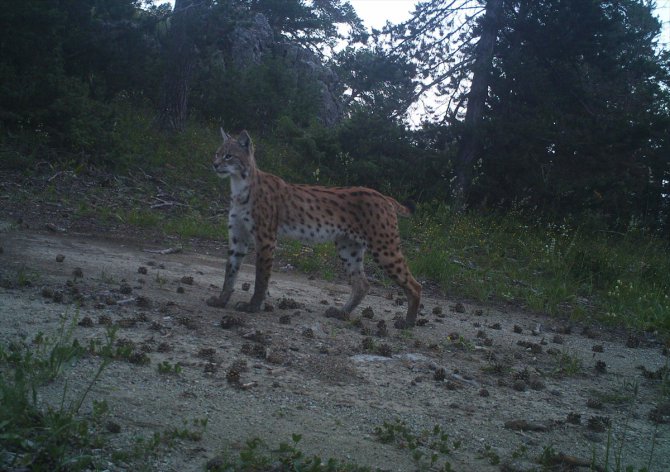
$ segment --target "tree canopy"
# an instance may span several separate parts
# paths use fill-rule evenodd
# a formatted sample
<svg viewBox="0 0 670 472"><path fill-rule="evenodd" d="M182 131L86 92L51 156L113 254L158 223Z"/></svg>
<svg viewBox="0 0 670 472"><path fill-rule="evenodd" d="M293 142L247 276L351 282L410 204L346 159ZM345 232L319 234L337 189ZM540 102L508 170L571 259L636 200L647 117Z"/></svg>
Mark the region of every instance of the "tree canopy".
<svg viewBox="0 0 670 472"><path fill-rule="evenodd" d="M50 2L26 0L5 5L0 16L0 150L3 155L35 155L87 159L109 164L123 151L114 133L119 113L152 114L155 126L180 134L190 123L248 129L284 147L295 175L312 180L318 168L321 181L370 185L420 201L436 200L452 202L460 187L464 205L501 208L524 206L553 215L594 214L617 226L637 220L654 227L668 227L670 166L670 55L657 44L661 25L649 0L433 0L418 2L410 20L368 34L348 1L260 0L177 0L174 9L133 0L61 0ZM435 105L420 129L409 127L405 114L429 91Z"/></svg>

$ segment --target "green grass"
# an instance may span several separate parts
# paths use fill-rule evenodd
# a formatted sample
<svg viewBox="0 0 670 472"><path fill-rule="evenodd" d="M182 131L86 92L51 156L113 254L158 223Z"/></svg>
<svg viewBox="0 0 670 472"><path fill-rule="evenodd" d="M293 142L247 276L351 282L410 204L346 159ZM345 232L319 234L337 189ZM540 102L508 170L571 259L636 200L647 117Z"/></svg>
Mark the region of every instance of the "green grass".
<svg viewBox="0 0 670 472"><path fill-rule="evenodd" d="M30 344L12 343L6 347L0 346L0 437L3 453L0 457L0 470L83 470L93 466L95 459L90 452L101 447L101 437L97 432L97 428L107 409L103 402L94 402L92 414L85 418L80 417L79 412L86 397L108 363L108 359L104 358L86 389L66 404L66 391L59 407L45 406L38 399L37 391L39 387L59 376L65 367L84 354L85 350L71 335L76 319L71 322L64 316L60 329L52 339L39 333Z"/></svg>
<svg viewBox="0 0 670 472"><path fill-rule="evenodd" d="M424 430L416 433L402 420L396 419L392 421L386 421L380 426L374 428L373 432L379 442L386 444L392 444L401 449L406 449L413 459L418 470L433 470L442 462L441 467L437 470L452 471L450 461L443 460L454 450L460 449L461 441L450 441L449 436L439 425L435 425L432 430Z"/></svg>
<svg viewBox="0 0 670 472"><path fill-rule="evenodd" d="M340 268L340 264L335 247L332 243L327 243L311 245L304 245L298 241L285 239L278 244L277 256L280 260L290 264L297 269L302 272L318 276L329 281L334 280Z"/></svg>
<svg viewBox="0 0 670 472"><path fill-rule="evenodd" d="M619 233L570 224L532 223L517 215L484 214L479 212L457 213L444 206L423 206L404 232L410 264L417 276L435 281L450 295L484 301L509 301L533 311L582 319L589 319L637 330L656 330L667 336L670 330L670 245L657 237L637 230Z"/></svg>
<svg viewBox="0 0 670 472"><path fill-rule="evenodd" d="M297 447L303 435L293 434L290 442L281 442L278 447L271 449L259 438L253 438L246 441L245 445L237 455L227 453L215 462L208 463L207 470L214 472L251 472L271 470L315 472L358 472L371 471L371 468L345 462L334 458L324 459L317 456L307 456Z"/></svg>

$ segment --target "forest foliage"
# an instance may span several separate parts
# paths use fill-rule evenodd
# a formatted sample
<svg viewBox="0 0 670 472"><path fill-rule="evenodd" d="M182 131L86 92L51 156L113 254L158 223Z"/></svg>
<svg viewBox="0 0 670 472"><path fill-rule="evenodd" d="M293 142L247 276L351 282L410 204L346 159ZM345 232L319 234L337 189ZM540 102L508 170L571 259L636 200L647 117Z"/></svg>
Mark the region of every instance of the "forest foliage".
<svg viewBox="0 0 670 472"><path fill-rule="evenodd" d="M670 54L658 46L661 24L655 16L653 3L645 0L435 0L418 2L411 20L368 33L348 1L258 0L177 0L174 7L135 0L25 0L4 5L0 20L0 166L21 167L30 159L74 161L120 169L129 164L157 164L137 133L156 133L168 141L195 128L210 132L214 146L219 124L233 131L247 127L260 144L261 165L292 179L329 184L366 185L414 202L454 203L456 178L465 141L471 142L474 153L463 202L467 207L501 210L522 208L557 220L567 216L597 220L612 229L626 229L631 223L667 234L670 224ZM409 114L430 89L437 105L421 124L410 126ZM463 119L476 98L469 84L484 81L480 112L471 123ZM270 29L265 42L256 38L258 18ZM325 99L334 99L329 111L337 120L324 119ZM485 33L493 40L486 55L481 45Z"/></svg>

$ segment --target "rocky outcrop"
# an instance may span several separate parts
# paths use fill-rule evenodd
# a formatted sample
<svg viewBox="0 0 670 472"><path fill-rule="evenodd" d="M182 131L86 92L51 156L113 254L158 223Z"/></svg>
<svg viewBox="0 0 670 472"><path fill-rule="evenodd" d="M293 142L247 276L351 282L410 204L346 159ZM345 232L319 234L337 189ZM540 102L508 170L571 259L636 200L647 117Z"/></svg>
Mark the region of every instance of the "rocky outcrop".
<svg viewBox="0 0 670 472"><path fill-rule="evenodd" d="M251 66L260 64L262 59L263 55L271 51L274 43L274 35L266 17L262 14L256 14L249 25L237 26L233 31L231 38L231 53L233 66L237 68L245 68Z"/></svg>
<svg viewBox="0 0 670 472"><path fill-rule="evenodd" d="M300 82L311 79L315 81L319 89L321 101L319 118L325 126L331 126L337 123L342 115L342 103L340 98L338 77L330 68L323 64L319 57L312 51L299 45L281 40L277 41L266 17L262 14L258 13L248 25L237 26L233 31L231 39L231 57L233 66L241 69L260 64L266 54L272 54L282 57L291 68L296 71L296 80Z"/></svg>

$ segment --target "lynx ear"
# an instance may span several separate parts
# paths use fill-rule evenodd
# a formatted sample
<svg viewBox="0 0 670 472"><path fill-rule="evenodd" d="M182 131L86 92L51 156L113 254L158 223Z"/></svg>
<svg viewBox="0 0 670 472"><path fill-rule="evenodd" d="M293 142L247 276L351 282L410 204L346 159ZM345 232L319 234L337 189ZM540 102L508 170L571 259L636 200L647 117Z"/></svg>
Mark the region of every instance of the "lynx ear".
<svg viewBox="0 0 670 472"><path fill-rule="evenodd" d="M224 143L231 137L226 133L222 127L221 126L220 130Z"/></svg>
<svg viewBox="0 0 670 472"><path fill-rule="evenodd" d="M252 143L251 138L246 130L243 130L239 135L237 139L240 146L247 149L251 149Z"/></svg>

